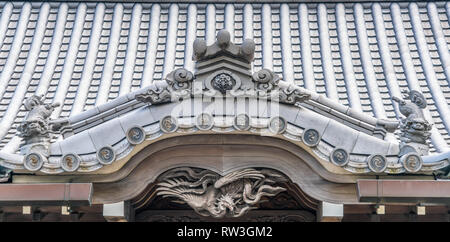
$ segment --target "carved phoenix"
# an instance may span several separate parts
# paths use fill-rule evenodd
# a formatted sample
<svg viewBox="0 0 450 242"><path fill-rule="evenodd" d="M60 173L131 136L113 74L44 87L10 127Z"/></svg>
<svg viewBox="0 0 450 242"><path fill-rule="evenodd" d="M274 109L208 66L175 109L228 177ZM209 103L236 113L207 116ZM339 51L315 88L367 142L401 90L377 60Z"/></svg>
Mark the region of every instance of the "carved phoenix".
<svg viewBox="0 0 450 242"><path fill-rule="evenodd" d="M286 181L283 176L271 170L266 169L258 170L250 168L232 172L222 177L212 171L204 170L197 172L191 168L177 168L163 175L162 182L158 183L157 194L166 197L173 197L177 199L179 203L186 203L196 211L199 215L221 218L225 216L238 217L255 208L253 205L262 202L261 198L265 196L274 196L287 189L279 186L271 186L277 182Z"/></svg>

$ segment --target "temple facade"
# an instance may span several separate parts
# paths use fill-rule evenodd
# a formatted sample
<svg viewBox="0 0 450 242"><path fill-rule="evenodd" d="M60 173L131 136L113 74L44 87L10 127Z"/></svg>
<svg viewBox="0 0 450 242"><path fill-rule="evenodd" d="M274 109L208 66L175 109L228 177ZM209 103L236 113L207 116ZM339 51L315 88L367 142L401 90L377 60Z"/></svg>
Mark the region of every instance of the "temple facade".
<svg viewBox="0 0 450 242"><path fill-rule="evenodd" d="M0 2L0 221L302 221L450 221L450 39L450 2L314 2L274 0L258 2L237 1L201 1L131 2L82 1L78 2Z"/></svg>

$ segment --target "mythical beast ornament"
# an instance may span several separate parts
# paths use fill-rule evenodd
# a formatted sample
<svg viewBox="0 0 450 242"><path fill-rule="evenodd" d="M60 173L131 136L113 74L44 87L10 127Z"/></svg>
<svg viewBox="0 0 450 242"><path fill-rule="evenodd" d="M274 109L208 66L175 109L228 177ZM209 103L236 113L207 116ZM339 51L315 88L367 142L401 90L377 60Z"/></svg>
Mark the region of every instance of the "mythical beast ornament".
<svg viewBox="0 0 450 242"><path fill-rule="evenodd" d="M50 104L44 104L45 99L43 95L33 95L25 100L24 105L25 109L29 111L25 118L17 128L20 137L22 137L25 142L20 147L20 152L25 155L23 160L24 168L30 171L39 171L47 161L50 154L50 140L53 133L50 117L55 108L60 106L60 103Z"/></svg>
<svg viewBox="0 0 450 242"><path fill-rule="evenodd" d="M49 119L52 113L56 107L60 106L60 103L50 104L45 104L43 95L39 96L33 95L24 102L25 109L29 112L23 121L18 128L19 136L24 138L27 141L35 137L48 137L50 130L49 123Z"/></svg>
<svg viewBox="0 0 450 242"><path fill-rule="evenodd" d="M252 206L262 202L261 198L265 196L274 196L287 189L279 186L272 186L278 182L288 181L285 177L274 171L267 169L262 169L258 170L249 168L232 172L222 177L219 175L209 170L202 170L185 167L187 168L176 168L168 172L161 177L156 190L158 195L165 197L172 197L177 199L193 208L197 213L203 216L211 216L216 218L229 217L240 217L250 210L257 208Z"/></svg>
<svg viewBox="0 0 450 242"><path fill-rule="evenodd" d="M410 90L404 97L407 101L397 97L393 97L394 101L398 102L399 106L400 113L406 117L401 120L400 130L401 132L401 147L409 146L414 148L419 154L424 155L428 154L428 147L425 142L429 139L431 133L429 132L433 126L425 119L423 112L427 105L425 97L419 92L414 90Z"/></svg>

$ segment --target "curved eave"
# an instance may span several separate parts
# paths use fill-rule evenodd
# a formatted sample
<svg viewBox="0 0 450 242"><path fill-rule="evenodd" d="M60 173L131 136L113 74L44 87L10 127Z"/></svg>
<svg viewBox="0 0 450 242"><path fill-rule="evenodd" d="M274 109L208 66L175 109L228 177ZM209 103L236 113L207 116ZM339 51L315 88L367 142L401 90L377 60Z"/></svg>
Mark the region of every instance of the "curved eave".
<svg viewBox="0 0 450 242"><path fill-rule="evenodd" d="M76 131L62 140L51 144L48 162L43 165L39 172L50 174L56 174L65 172L61 167L61 160L64 155L75 154L81 158L81 163L76 173L106 174L116 172L135 154L146 146L157 141L171 137L195 134L252 134L267 135L292 142L301 147L316 158L325 169L336 174L365 173L372 173L368 166L368 156L375 154L385 155L387 166L383 173L397 174L406 172L403 166L398 159L399 149L398 143L388 141L351 127L342 122L318 113L313 109L285 104L280 104L276 113L286 121L286 129L280 134L272 133L268 128L268 122L273 115L269 101L256 103L258 108L246 108L250 113L250 129L246 131L239 130L234 124L234 119L240 111L237 107L232 110L222 109L223 102L214 101L206 103L196 98L185 99L182 103L176 102L153 105L147 105L124 109L126 112L118 113L117 107L130 104L138 105L132 95L127 95L94 110L87 111L73 118L67 125L68 129ZM353 112L348 108L343 108L334 103L329 109L347 115L344 117L357 119L361 127L364 121L368 125L367 121L377 124L379 120ZM146 138L143 144L133 145L129 140L126 133L130 128L135 126L142 127L145 132ZM437 159L426 159L420 173L427 173L444 167L449 164L448 158ZM337 148L343 148L349 155L349 161L344 167L339 167L331 163L331 152ZM213 124L208 130L199 129L196 119L201 113L206 113L209 107L214 107L211 114L215 115ZM5 156L0 158L0 165L15 170L23 170L23 156L14 154L14 160ZM101 164L97 157L97 152L104 147L112 147L115 153L115 160L112 164L106 165ZM174 115L178 121L178 130L168 133L161 130L160 121L170 115ZM320 142L316 145L306 145L302 140L303 132L308 129L315 129L320 135ZM332 103L325 97L312 93L312 100L325 105ZM138 91L134 95L150 89L154 90L164 87L164 83L155 83L148 87ZM191 106L196 102L200 105L201 109L191 110ZM230 97L227 102L236 103L236 98ZM251 101L256 99L249 98L246 103L247 107Z"/></svg>

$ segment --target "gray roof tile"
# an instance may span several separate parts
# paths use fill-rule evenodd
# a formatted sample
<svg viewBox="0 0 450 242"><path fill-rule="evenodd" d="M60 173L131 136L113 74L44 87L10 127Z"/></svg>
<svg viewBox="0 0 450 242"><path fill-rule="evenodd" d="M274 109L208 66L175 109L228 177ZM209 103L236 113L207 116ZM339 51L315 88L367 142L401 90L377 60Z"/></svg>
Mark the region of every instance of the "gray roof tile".
<svg viewBox="0 0 450 242"><path fill-rule="evenodd" d="M0 99L0 148L8 143L23 115L18 116L24 98L34 93L46 95L50 102L58 101L64 104L52 118L71 116L112 100L121 95L148 85L153 81L162 79L168 72L177 67L193 68L191 45L195 38L214 40L217 31L226 27L239 45L246 38L253 38L257 46L253 65L255 72L264 67L270 68L286 80L333 99L340 103L363 111L378 118L400 118L391 101L392 96L398 96L403 89L417 89L424 93L429 105L427 115L435 124L435 130L432 136L432 148L437 151L447 149L450 142L450 110L450 67L449 63L450 35L450 3L346 3L306 4L302 3L244 4L223 3L219 4L196 3L192 4L169 4L87 3L65 2L43 3L0 2ZM22 75L26 70L32 70L30 76Z"/></svg>

